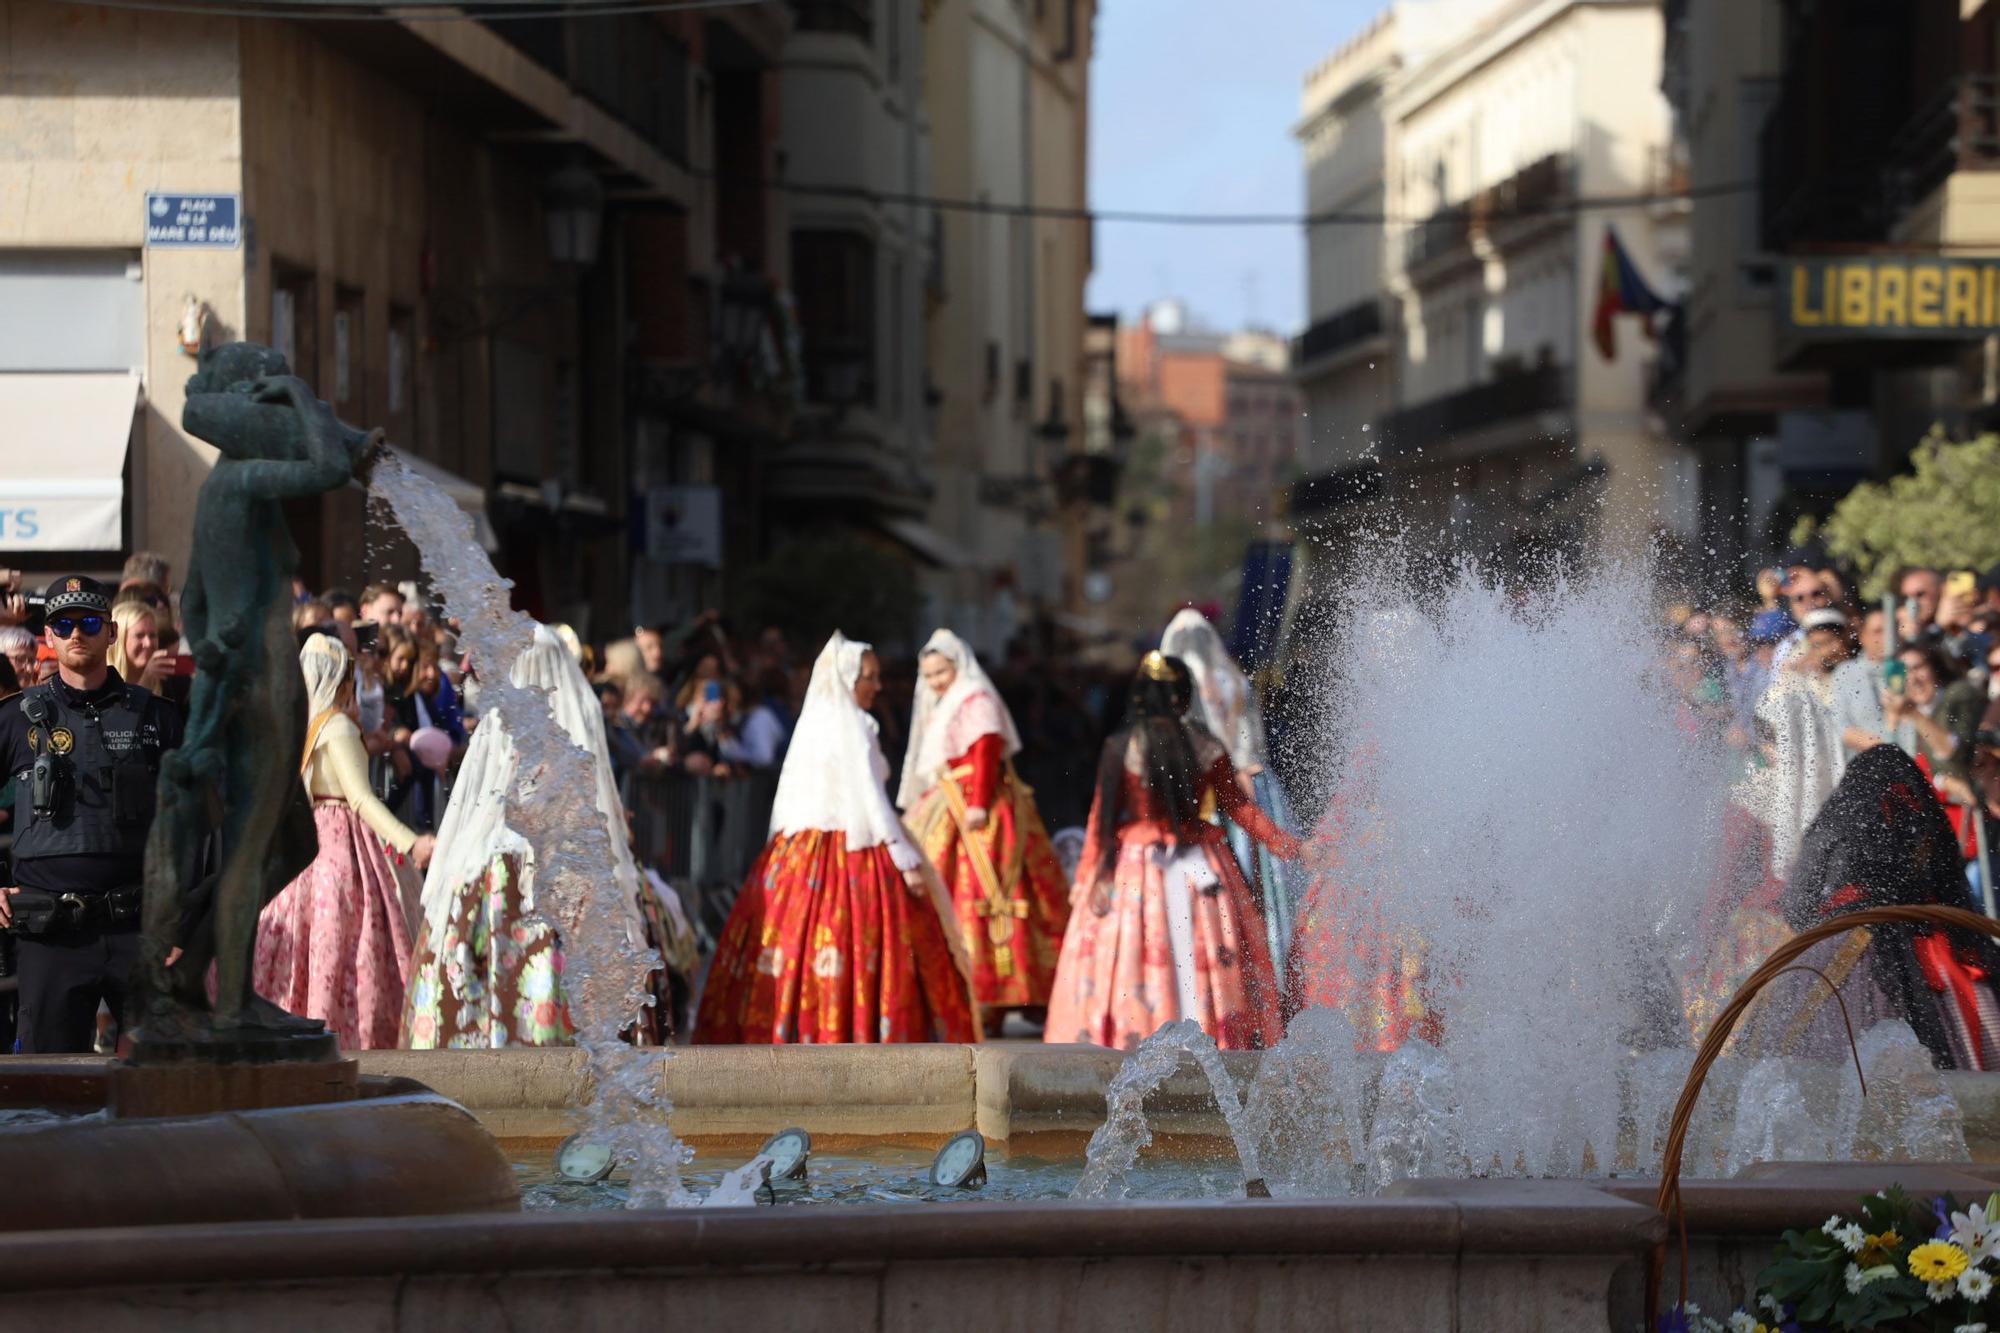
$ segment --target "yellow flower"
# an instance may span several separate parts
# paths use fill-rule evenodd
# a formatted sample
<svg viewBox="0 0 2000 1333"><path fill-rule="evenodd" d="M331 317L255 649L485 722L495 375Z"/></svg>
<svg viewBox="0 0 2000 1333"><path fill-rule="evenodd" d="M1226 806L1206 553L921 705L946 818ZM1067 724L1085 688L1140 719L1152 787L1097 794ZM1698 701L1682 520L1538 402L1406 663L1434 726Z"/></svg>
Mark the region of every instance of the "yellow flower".
<svg viewBox="0 0 2000 1333"><path fill-rule="evenodd" d="M1903 1243L1898 1231L1892 1229L1876 1235L1866 1235L1856 1261L1864 1268L1893 1262L1894 1252Z"/></svg>
<svg viewBox="0 0 2000 1333"><path fill-rule="evenodd" d="M1911 1275L1925 1282L1937 1282L1953 1280L1968 1267L1968 1255L1960 1247L1946 1242L1932 1241L1916 1247L1909 1255L1908 1266Z"/></svg>

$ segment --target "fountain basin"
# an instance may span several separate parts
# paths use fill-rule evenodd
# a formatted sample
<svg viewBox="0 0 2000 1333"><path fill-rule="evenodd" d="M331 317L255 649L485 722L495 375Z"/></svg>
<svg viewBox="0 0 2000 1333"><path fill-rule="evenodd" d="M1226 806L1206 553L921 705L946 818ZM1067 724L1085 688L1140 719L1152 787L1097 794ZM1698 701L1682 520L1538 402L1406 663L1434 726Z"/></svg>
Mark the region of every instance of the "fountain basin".
<svg viewBox="0 0 2000 1333"><path fill-rule="evenodd" d="M449 1100L410 1080L367 1076L329 1066L297 1070L292 1091L333 1088L332 1099L260 1106L274 1095L269 1076L218 1065L175 1070L163 1081L104 1059L0 1059L0 1171L9 1182L9 1206L0 1212L0 1231L77 1233L76 1229L198 1223L518 1211L519 1195L509 1163L477 1119ZM184 1103L204 1089L218 1109L203 1114L155 1115L163 1088ZM137 1098L119 1099L132 1073L142 1074Z"/></svg>
<svg viewBox="0 0 2000 1333"><path fill-rule="evenodd" d="M1111 1330L1368 1329L1374 1330L1607 1328L1611 1284L1664 1232L1655 1213L1582 1186L1558 1181L1537 1200L1461 1198L1054 1207L1007 1205L945 1211L879 1208L467 1218L120 1229L68 1235L0 1237L0 1259L14 1275L0 1327L54 1320L108 1331L157 1328L164 1314L217 1331L290 1327L398 1329L649 1326L670 1310L675 1328L897 1330L1087 1327ZM1542 1225L1523 1229L1524 1206Z"/></svg>
<svg viewBox="0 0 2000 1333"><path fill-rule="evenodd" d="M675 1103L675 1131L702 1152L732 1152L755 1147L775 1129L796 1124L808 1129L823 1147L850 1146L875 1141L936 1147L953 1134L974 1128L1009 1151L1055 1156L1075 1155L1106 1117L1105 1091L1124 1054L1094 1047L999 1041L982 1045L695 1047L677 1049L660 1067L663 1084ZM565 1048L513 1048L496 1051L376 1051L356 1053L365 1074L414 1079L461 1104L502 1141L553 1144L573 1131L575 1111L589 1100L588 1065L581 1053ZM1202 1153L1234 1153L1207 1081L1189 1062L1145 1102L1158 1148ZM1962 1108L1971 1160L2000 1162L2000 1074L1951 1072L1942 1077ZM1266 1055L1261 1052L1223 1052L1223 1062L1240 1095L1248 1094ZM1796 1062L1809 1092L1824 1096L1853 1071L1830 1063ZM1740 1061L1719 1063L1704 1100L1730 1098L1741 1075ZM1370 1071L1379 1071L1381 1056L1359 1056Z"/></svg>

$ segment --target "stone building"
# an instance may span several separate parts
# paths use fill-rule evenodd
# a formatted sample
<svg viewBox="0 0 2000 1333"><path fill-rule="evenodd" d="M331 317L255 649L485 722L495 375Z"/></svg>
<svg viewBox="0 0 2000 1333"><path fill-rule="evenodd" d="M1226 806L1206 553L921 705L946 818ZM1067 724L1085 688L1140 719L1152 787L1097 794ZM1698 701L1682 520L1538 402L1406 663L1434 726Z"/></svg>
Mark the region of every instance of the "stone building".
<svg viewBox="0 0 2000 1333"><path fill-rule="evenodd" d="M1310 323L1296 346L1318 473L1295 492L1294 516L1310 528L1329 503L1377 495L1387 477L1403 518L1448 545L1513 559L1535 550L1641 546L1662 529L1691 535L1696 521L1692 456L1664 439L1647 415L1647 380L1655 348L1629 316L1614 320L1614 352L1604 356L1591 337L1609 233L1645 280L1667 298L1677 294L1685 232L1684 205L1645 202L1675 188L1668 107L1655 86L1662 40L1658 6L1611 0L1405 0L1308 76L1299 136L1307 154L1307 194L1315 210L1346 214L1308 229Z"/></svg>
<svg viewBox="0 0 2000 1333"><path fill-rule="evenodd" d="M926 0L924 108L930 125L931 192L981 207L942 209L926 219L938 244L928 287L929 401L936 439L929 521L949 541L928 583L930 619L955 626L984 652L995 655L1035 611L1063 610L1078 601L1092 469L1103 472L1110 437L1093 442L1084 429L1087 359L1084 287L1092 266L1085 169L1095 0ZM1014 210L1023 203L1075 216L1025 216Z"/></svg>
<svg viewBox="0 0 2000 1333"><path fill-rule="evenodd" d="M1667 0L1663 84L1686 142L1694 186L1684 363L1654 385L1654 410L1700 454L1705 545L1734 556L1732 577L1780 554L1796 517L1824 510L1857 481L1896 467L1934 422L1961 431L2000 422L2000 307L1982 298L2000 251L2000 4L1929 0L1887 7L1848 0L1811 6L1778 0ZM1830 321L1820 314L1829 261L1852 274L1864 299ZM1982 294L1959 313L1949 301L1956 282Z"/></svg>
<svg viewBox="0 0 2000 1333"><path fill-rule="evenodd" d="M792 25L774 6L568 19L463 18L284 21L0 0L0 76L9 88L7 150L0 159L0 415L22 424L0 509L117 495L116 532L99 521L67 548L0 534L8 561L115 568L118 549L145 546L184 559L193 498L213 455L178 429L183 384L198 344L242 337L278 345L344 418L383 427L471 507L526 610L605 636L675 600L669 563L707 570L757 546L755 492L742 489L692 548L652 539L648 492L754 473L757 447L785 430L781 301L788 259L782 198L771 193L781 112L776 65ZM355 491L295 513L308 579L347 583L379 572ZM213 198L239 214L236 232L182 248L147 230L150 193ZM700 438L727 442L702 461Z"/></svg>

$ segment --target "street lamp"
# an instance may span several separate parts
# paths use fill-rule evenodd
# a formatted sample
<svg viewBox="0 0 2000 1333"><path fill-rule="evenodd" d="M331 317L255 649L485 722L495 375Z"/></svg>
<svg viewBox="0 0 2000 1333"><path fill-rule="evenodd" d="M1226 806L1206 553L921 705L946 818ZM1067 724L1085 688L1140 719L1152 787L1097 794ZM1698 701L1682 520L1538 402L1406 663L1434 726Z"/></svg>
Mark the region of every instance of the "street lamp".
<svg viewBox="0 0 2000 1333"><path fill-rule="evenodd" d="M733 270L726 275L720 287L716 317L717 351L726 364L743 364L752 360L761 350L766 329L770 291L768 282L761 277Z"/></svg>
<svg viewBox="0 0 2000 1333"><path fill-rule="evenodd" d="M579 163L572 162L549 177L542 187L542 200L548 228L551 255L556 263L587 267L596 261L606 194L597 175Z"/></svg>

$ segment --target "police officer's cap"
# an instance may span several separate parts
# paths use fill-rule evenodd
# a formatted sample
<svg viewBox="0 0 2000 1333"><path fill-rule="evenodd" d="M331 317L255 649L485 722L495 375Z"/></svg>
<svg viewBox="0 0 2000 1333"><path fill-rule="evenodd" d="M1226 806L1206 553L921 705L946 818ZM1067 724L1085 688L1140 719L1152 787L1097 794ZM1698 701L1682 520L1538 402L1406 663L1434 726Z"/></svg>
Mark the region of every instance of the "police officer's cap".
<svg viewBox="0 0 2000 1333"><path fill-rule="evenodd" d="M99 581L82 575L70 575L56 579L47 586L45 593L45 613L49 618L66 611L94 612L106 616L111 612L111 588Z"/></svg>

